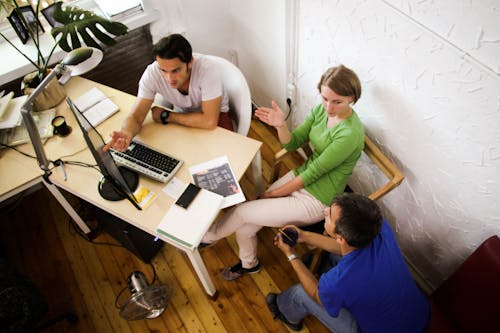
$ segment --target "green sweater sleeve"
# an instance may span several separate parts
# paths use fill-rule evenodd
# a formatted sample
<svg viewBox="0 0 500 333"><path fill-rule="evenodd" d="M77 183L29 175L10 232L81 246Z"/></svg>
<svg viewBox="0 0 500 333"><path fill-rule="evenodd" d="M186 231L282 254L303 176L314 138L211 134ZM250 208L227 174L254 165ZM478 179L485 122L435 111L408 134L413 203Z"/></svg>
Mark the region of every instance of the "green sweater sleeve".
<svg viewBox="0 0 500 333"><path fill-rule="evenodd" d="M351 116L332 128L326 128L327 117L324 109L321 104L313 109L302 125L292 132L292 139L285 147L290 150L300 147L303 143L309 141L313 147L313 153L303 165L294 170L295 174L301 176L305 189L326 205L330 204L334 196L343 192L347 183L348 178L351 174L364 146L364 129L355 111Z"/></svg>

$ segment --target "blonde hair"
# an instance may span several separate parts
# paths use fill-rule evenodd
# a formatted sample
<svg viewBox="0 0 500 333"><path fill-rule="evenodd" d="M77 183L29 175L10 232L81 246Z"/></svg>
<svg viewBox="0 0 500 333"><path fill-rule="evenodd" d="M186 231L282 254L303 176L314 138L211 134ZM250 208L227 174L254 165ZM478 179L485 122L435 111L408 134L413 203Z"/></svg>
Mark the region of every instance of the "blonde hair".
<svg viewBox="0 0 500 333"><path fill-rule="evenodd" d="M360 81L358 77L354 71L348 68L343 65L333 67L329 68L322 76L317 86L319 92L321 92L321 86L326 86L333 90L337 94L343 96L349 96L353 98L353 104L357 102L361 95L361 85Z"/></svg>

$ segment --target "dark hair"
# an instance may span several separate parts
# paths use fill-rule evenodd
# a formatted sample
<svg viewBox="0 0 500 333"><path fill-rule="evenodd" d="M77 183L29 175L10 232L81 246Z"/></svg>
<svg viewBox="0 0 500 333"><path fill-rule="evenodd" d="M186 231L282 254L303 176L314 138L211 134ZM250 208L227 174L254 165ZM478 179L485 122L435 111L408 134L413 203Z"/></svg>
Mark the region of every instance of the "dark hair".
<svg viewBox="0 0 500 333"><path fill-rule="evenodd" d="M189 42L182 35L178 34L171 34L170 36L164 37L157 42L153 47L153 55L160 58L165 59L171 59L178 58L185 63L189 63L192 59L192 48Z"/></svg>
<svg viewBox="0 0 500 333"><path fill-rule="evenodd" d="M379 207L373 200L361 195L353 193L345 193L335 197L332 203L340 208L340 216L336 222L335 232L343 237L349 245L358 248L367 247L380 231L382 223L382 215Z"/></svg>
<svg viewBox="0 0 500 333"><path fill-rule="evenodd" d="M322 76L317 86L318 89L321 93L321 86L326 86L333 90L337 94L343 96L349 96L353 97L353 103L357 102L361 95L361 85L360 81L358 77L354 71L348 68L343 65L338 66L329 68Z"/></svg>

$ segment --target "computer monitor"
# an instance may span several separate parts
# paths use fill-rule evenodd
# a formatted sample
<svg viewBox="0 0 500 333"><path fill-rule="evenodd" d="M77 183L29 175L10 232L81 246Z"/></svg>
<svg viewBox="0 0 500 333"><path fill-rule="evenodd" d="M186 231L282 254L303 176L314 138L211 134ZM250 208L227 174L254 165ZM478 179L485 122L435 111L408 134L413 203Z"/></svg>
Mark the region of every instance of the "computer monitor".
<svg viewBox="0 0 500 333"><path fill-rule="evenodd" d="M99 192L102 197L107 200L116 201L127 198L137 209L142 210L133 194L138 185L138 174L131 170L122 167L118 167L109 151L103 151L105 143L102 137L99 133L79 110L68 96L66 100L80 127L88 147L94 157L103 176L99 182L98 187Z"/></svg>

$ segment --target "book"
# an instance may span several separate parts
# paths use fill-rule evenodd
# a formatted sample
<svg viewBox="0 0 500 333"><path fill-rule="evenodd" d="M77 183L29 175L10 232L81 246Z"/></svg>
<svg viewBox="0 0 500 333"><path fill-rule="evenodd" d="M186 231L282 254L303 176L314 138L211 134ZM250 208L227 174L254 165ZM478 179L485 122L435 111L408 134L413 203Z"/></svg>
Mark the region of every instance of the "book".
<svg viewBox="0 0 500 333"><path fill-rule="evenodd" d="M79 110L89 121L94 127L98 125L115 113L119 111L119 107L98 88L95 87L90 90L78 98L73 102Z"/></svg>
<svg viewBox="0 0 500 333"><path fill-rule="evenodd" d="M246 199L239 183L236 178L226 155L191 167L190 166L189 171L195 184L200 187L218 194L224 197L224 198L221 208L225 208L245 201Z"/></svg>
<svg viewBox="0 0 500 333"><path fill-rule="evenodd" d="M180 245L193 249L198 246L203 236L208 230L215 219L220 209L223 197L215 193L201 189L195 198L191 203L187 209L181 207L175 204L173 204L158 225L156 230L157 234L161 235Z"/></svg>

